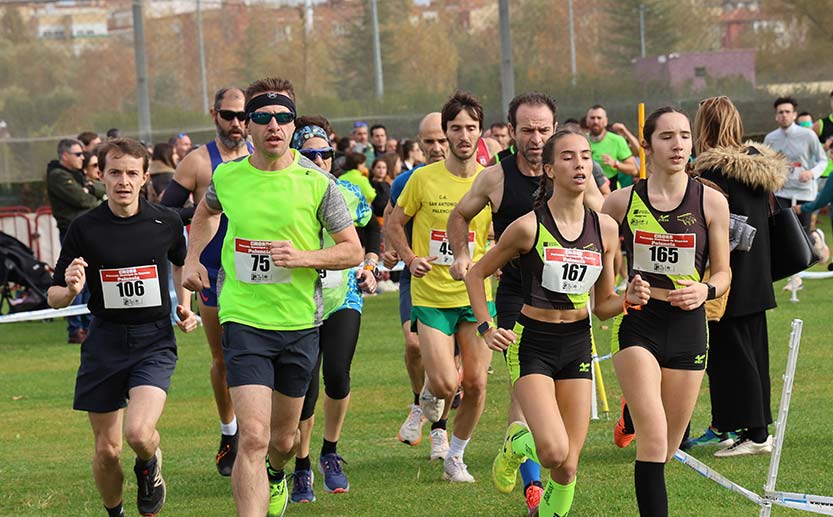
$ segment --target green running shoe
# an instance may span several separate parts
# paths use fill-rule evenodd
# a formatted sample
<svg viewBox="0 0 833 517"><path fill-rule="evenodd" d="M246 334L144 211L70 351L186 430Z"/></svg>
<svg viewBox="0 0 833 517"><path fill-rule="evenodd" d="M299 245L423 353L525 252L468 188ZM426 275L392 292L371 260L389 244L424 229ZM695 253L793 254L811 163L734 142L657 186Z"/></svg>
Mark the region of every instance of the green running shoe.
<svg viewBox="0 0 833 517"><path fill-rule="evenodd" d="M492 468L492 474L493 482L498 491L505 493L511 493L515 486L520 465L526 459L525 455L513 453L511 444L512 440L516 435L529 432L528 428L523 422L517 421L510 424L506 432L502 446L494 460Z"/></svg>
<svg viewBox="0 0 833 517"><path fill-rule="evenodd" d="M284 476L280 481L276 482L271 479L269 480L270 488L270 499L268 509L267 517L280 517L284 515L289 500L288 495L286 476Z"/></svg>

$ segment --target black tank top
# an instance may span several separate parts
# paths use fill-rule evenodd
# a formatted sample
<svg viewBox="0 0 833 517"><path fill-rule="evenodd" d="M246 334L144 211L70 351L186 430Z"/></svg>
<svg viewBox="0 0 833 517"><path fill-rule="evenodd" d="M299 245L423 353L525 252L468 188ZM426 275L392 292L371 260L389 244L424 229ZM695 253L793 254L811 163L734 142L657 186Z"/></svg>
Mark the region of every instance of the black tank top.
<svg viewBox="0 0 833 517"><path fill-rule="evenodd" d="M602 269L603 246L598 214L586 207L582 231L576 240L569 241L563 237L558 228L548 206L545 204L535 209L537 224L535 244L530 251L520 255L520 266L525 304L536 308L562 310L569 309L580 309L586 306L590 290L600 274Z"/></svg>
<svg viewBox="0 0 833 517"><path fill-rule="evenodd" d="M540 184L540 176L529 177L521 173L517 165L517 156L513 154L500 161L504 173L503 190L503 196L498 210L492 214L492 218L495 237L496 242L511 223L529 212L533 210L534 195ZM513 285L519 288L521 281L517 260L513 259L501 269L500 284L504 286Z"/></svg>
<svg viewBox="0 0 833 517"><path fill-rule="evenodd" d="M708 232L703 205L704 185L689 179L683 200L675 210L664 212L651 206L647 192L649 179L634 184L625 218L620 224L620 234L623 238L623 247L628 256L629 280L637 273L653 287L676 289L682 287L677 282L682 279L689 279L698 282L702 279L708 256Z"/></svg>
<svg viewBox="0 0 833 517"><path fill-rule="evenodd" d="M828 117L820 119L820 130L819 139L823 145L830 137L833 137L833 114L830 114Z"/></svg>

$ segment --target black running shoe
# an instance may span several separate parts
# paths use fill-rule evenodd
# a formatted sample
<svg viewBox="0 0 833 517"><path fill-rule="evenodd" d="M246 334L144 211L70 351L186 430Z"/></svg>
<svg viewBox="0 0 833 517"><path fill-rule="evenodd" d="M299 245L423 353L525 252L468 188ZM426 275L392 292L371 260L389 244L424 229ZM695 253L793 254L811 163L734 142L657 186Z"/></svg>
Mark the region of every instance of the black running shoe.
<svg viewBox="0 0 833 517"><path fill-rule="evenodd" d="M155 516L160 512L164 504L166 496L166 486L161 474L162 460L162 455L161 450L157 448L154 458L150 460L149 464L144 467L140 465L141 461L137 457L134 469L137 479L138 490L137 491L137 505L139 513L144 516Z"/></svg>
<svg viewBox="0 0 833 517"><path fill-rule="evenodd" d="M221 442L215 460L217 469L220 475L227 477L231 475L237 452L239 429L238 432L231 436L229 435L221 434Z"/></svg>

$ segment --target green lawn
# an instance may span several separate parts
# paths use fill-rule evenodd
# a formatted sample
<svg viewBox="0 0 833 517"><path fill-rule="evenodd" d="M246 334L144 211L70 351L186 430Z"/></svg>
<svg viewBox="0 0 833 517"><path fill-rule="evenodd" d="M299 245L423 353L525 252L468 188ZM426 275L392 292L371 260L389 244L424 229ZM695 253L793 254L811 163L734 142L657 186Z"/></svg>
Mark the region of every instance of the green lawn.
<svg viewBox="0 0 833 517"><path fill-rule="evenodd" d="M486 409L465 458L478 483L464 486L442 482L442 464L429 462L427 437L419 447L407 447L395 440L398 427L405 416L411 396L403 363L396 294L386 294L367 300L359 348L353 366L353 400L338 450L349 462L346 467L352 490L344 495L327 495L316 479L317 503L290 506L287 515L526 515L519 487L509 497L493 490L489 468L505 427L508 381L503 360L495 356ZM79 358L78 346L66 345L63 321L0 325L0 412L6 416L0 428L0 515L101 515L103 511L91 474L92 436L86 416L71 409L74 381ZM798 304L790 303L777 284L779 307L769 313L774 413L779 403L791 319L803 317L805 324L778 489L833 496L830 394L833 389L833 355L830 351L831 280L806 281ZM160 428L169 498L162 515L177 516L233 515L234 508L228 479L217 476L213 463L218 437L218 424L209 382L209 353L200 330L186 337L180 333L180 360ZM618 412L619 389L609 360L602 364L612 411L609 418L592 422L582 457L572 517L637 515L632 483L635 448L619 450L612 444L611 429ZM671 515L680 516L757 516L759 508L673 461L666 470ZM752 491L763 492L769 456L717 460L710 454L715 449L700 449L692 454ZM133 458L125 445L126 509L135 516L135 480L131 471ZM693 432L701 432L709 422L708 392L704 383L693 421ZM596 323L595 329L601 355L609 349L608 327ZM313 461L317 460L322 431L318 425L313 440ZM772 515L799 515L776 507Z"/></svg>

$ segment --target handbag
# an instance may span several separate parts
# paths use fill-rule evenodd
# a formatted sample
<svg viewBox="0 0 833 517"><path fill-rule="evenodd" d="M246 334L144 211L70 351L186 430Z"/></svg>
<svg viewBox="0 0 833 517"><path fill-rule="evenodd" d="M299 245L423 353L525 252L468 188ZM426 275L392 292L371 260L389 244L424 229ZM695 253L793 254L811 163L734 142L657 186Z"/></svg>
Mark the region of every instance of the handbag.
<svg viewBox="0 0 833 517"><path fill-rule="evenodd" d="M819 259L814 250L809 237L805 232L792 208L778 208L774 195L770 194L769 226L770 238L771 273L773 282L786 278L805 270L817 263Z"/></svg>

